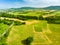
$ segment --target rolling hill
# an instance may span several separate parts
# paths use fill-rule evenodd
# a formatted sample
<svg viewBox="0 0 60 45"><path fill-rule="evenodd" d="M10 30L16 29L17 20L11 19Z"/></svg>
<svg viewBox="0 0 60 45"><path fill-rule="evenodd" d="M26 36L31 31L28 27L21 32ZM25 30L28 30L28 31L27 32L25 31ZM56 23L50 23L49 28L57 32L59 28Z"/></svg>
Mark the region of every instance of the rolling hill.
<svg viewBox="0 0 60 45"><path fill-rule="evenodd" d="M12 12L16 11L20 11L29 10L60 10L60 6L51 6L42 8L31 7L27 7L15 8L5 9L7 10L4 9L3 11L8 11L6 12L10 11L8 12L14 11Z"/></svg>
<svg viewBox="0 0 60 45"><path fill-rule="evenodd" d="M48 7L42 9L54 10L60 10L60 6L50 6Z"/></svg>

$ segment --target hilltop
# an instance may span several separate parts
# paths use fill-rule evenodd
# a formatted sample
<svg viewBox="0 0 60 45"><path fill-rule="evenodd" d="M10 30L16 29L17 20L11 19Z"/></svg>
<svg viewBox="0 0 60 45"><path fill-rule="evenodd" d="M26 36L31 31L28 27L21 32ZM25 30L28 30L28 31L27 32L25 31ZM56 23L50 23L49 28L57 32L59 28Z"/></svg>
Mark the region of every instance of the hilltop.
<svg viewBox="0 0 60 45"><path fill-rule="evenodd" d="M15 8L8 9L8 10L13 11L13 10L17 11L24 10L60 10L60 6L48 6L50 7L39 8L31 7L27 7Z"/></svg>

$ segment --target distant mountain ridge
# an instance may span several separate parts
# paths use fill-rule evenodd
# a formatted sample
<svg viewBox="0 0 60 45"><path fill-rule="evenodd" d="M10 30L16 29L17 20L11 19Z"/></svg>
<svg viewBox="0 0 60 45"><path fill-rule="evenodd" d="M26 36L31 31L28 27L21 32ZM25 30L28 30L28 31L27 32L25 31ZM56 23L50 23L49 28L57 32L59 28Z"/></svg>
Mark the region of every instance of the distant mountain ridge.
<svg viewBox="0 0 60 45"><path fill-rule="evenodd" d="M50 7L39 8L31 7L27 7L15 8L10 8L13 9L43 9L54 10L60 10L60 6L48 6Z"/></svg>
<svg viewBox="0 0 60 45"><path fill-rule="evenodd" d="M40 9L45 10L60 10L60 6L50 6L48 7L40 8L30 7L26 7L16 8L12 8L5 10L8 11L18 11L29 10L42 10Z"/></svg>
<svg viewBox="0 0 60 45"><path fill-rule="evenodd" d="M60 10L60 6L50 6L48 7L42 9L54 10Z"/></svg>
<svg viewBox="0 0 60 45"><path fill-rule="evenodd" d="M29 7L23 7L19 8L12 8L7 10L18 10L16 11L21 10L34 10L39 9L41 8Z"/></svg>

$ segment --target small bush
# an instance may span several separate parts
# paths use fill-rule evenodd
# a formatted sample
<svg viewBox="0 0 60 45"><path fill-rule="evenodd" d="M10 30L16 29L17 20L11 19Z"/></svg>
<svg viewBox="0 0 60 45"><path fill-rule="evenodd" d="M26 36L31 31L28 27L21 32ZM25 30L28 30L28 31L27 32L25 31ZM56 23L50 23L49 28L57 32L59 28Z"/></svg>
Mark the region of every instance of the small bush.
<svg viewBox="0 0 60 45"><path fill-rule="evenodd" d="M23 40L22 39L22 44L25 45L31 45L32 41L33 41L33 37L28 37L27 39Z"/></svg>

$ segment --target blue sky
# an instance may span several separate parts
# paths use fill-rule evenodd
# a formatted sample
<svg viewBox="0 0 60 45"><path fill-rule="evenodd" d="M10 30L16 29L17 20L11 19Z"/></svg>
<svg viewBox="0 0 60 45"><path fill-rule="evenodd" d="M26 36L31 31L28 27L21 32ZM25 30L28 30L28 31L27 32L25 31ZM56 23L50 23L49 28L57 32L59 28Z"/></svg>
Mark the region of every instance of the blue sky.
<svg viewBox="0 0 60 45"><path fill-rule="evenodd" d="M14 8L25 7L41 7L54 6L60 6L60 0L0 0L0 9L10 8Z"/></svg>

